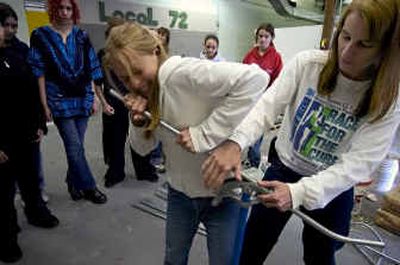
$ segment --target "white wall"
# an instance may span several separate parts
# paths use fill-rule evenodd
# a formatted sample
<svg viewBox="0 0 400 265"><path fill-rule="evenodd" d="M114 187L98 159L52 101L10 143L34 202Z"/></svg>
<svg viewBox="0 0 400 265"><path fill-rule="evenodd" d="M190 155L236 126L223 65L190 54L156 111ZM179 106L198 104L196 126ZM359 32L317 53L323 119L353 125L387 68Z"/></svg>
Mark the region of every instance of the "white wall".
<svg viewBox="0 0 400 265"><path fill-rule="evenodd" d="M306 49L310 49L315 47L314 40L320 36L318 30L313 26L287 28L299 25L309 25L313 23L280 16L274 11L267 0L215 0L217 6L219 27L218 34L220 41L220 52L222 56L232 61L241 61L247 52L254 44L254 30L262 23L272 23L276 29L276 44L278 50L284 52L284 59L289 58L298 51Z"/></svg>
<svg viewBox="0 0 400 265"><path fill-rule="evenodd" d="M274 42L277 49L281 54L284 62L286 62L292 58L296 54L301 51L311 49L319 49L319 44L322 33L322 25L316 25L314 26L308 26L285 28L279 28L275 30L275 38Z"/></svg>
<svg viewBox="0 0 400 265"><path fill-rule="evenodd" d="M30 42L29 41L28 30L28 26L26 20L25 12L24 7L24 0L2 0L0 1L9 4L15 11L17 13L19 25L17 36L18 38L26 43Z"/></svg>
<svg viewBox="0 0 400 265"><path fill-rule="evenodd" d="M272 16L273 11L269 8L261 6L252 5L245 1L237 0L198 0L197 6L193 5L191 9L196 9L205 13L208 8L210 13L217 12L218 20L218 35L220 39L220 54L231 61L241 61L246 52L251 48L254 42L253 30L262 22L270 22L271 19L277 27L276 32L275 45L282 55L285 62L294 56L293 55L302 50L318 48L322 29L321 25L313 26L309 26L282 28L279 23L291 23L280 17L278 23L276 15ZM24 9L24 0L0 0L11 5L15 10L19 18L19 26L18 37L25 42L29 42L28 29L26 21ZM149 5L163 5L178 8L188 8L187 0L168 0L115 0L113 1L130 2ZM201 46L201 42L192 50L198 50ZM200 32L196 38L201 39ZM103 31L97 33L103 36ZM190 41L187 45L194 45ZM88 2L94 0L84 0ZM103 46L102 42L99 46ZM194 53L197 55L199 51ZM177 55L180 52L176 51Z"/></svg>
<svg viewBox="0 0 400 265"><path fill-rule="evenodd" d="M201 14L201 18L195 20L204 24L210 23L214 25L217 23L216 27L211 27L219 37L220 41L219 53L229 61L241 61L245 54L254 45L254 31L260 23L267 22L273 23L277 30L276 39L277 45L277 49L283 53L284 60L301 50L314 48L319 41L319 27L311 27L281 28L284 27L289 27L300 24L309 26L310 22L302 21L280 16L274 11L267 0L198 0L194 1L190 0L102 0L105 3L106 15L111 15L112 10L122 10L126 11L131 10L137 12L146 7L154 7L154 17L161 23L157 7L164 7L168 9L183 10L189 13L189 18L193 18L195 14ZM171 29L171 42L170 47L171 54L184 54L188 56L198 56L201 49L203 38L210 31L201 31L202 27L196 26L189 30ZM86 0L82 3L83 19L84 27L90 30L92 40L96 48L104 46L103 33L104 29L98 27L99 21L98 5ZM208 19L208 17L215 17L216 21L213 19ZM169 26L164 23L163 26Z"/></svg>

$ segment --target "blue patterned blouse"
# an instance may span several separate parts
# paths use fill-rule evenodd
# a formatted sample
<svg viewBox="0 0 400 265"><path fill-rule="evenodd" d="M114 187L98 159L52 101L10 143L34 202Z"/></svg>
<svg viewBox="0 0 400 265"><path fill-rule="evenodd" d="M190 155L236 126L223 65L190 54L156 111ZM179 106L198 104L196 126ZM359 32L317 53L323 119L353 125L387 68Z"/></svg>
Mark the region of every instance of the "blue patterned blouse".
<svg viewBox="0 0 400 265"><path fill-rule="evenodd" d="M94 95L91 85L92 79L97 83L102 77L101 65L91 44L87 33L75 26L67 37L66 44L63 43L61 35L48 26L36 28L32 33L30 43L30 51L28 61L31 66L36 77L44 76L46 81L46 91L48 104L54 118L62 118L78 116L89 116L93 105Z"/></svg>

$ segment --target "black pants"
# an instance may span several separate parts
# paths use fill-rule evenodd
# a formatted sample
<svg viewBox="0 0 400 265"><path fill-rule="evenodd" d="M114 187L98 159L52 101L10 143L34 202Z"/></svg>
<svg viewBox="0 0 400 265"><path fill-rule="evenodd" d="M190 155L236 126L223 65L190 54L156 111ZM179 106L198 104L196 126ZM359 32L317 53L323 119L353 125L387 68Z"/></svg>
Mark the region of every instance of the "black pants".
<svg viewBox="0 0 400 265"><path fill-rule="evenodd" d="M18 231L17 218L14 202L16 188L16 184L18 184L22 198L25 203L25 212L34 212L42 207L46 207L41 197L36 157L38 153L39 143L29 143L25 144L19 144L6 153L9 159L6 163L0 164L0 243L15 237Z"/></svg>
<svg viewBox="0 0 400 265"><path fill-rule="evenodd" d="M259 204L253 207L246 228L242 250L240 264L245 265L262 265L275 244L291 215L291 212L281 212L273 208L267 208L261 204ZM325 208L309 211L302 208L301 210L309 216L327 228L339 234L347 236L349 232L351 212L353 205L353 189L349 189L341 194L329 203ZM335 253L343 244L325 236L307 224L304 224L302 238L304 249L303 259L306 265L331 265L335 264ZM278 180L282 182L291 183L296 182L303 177L285 166L279 159L274 149L269 153L271 165L264 176L263 180Z"/></svg>
<svg viewBox="0 0 400 265"><path fill-rule="evenodd" d="M113 179L123 179L125 176L125 145L127 137L129 125L129 119L128 110L119 102L115 102L115 100L107 98L114 108L116 114L109 116L103 113L103 132L102 136L103 142L103 151L105 163L109 166L106 174L106 178Z"/></svg>
<svg viewBox="0 0 400 265"><path fill-rule="evenodd" d="M132 158L132 160L134 167L137 179L142 180L146 180L146 179L150 180L153 179L158 178L155 167L150 163L151 157L151 153L145 156L142 156L137 153L131 148L130 147Z"/></svg>
<svg viewBox="0 0 400 265"><path fill-rule="evenodd" d="M120 180L125 177L125 145L128 133L129 125L129 113L126 107L122 103L110 96L106 96L107 101L115 110L115 114L110 116L103 114L103 133L102 137L103 143L103 149L104 161L109 167L105 176L106 179ZM141 179L145 179L149 176L155 173L155 169L150 162L150 155L141 156L131 149L132 159L137 178Z"/></svg>

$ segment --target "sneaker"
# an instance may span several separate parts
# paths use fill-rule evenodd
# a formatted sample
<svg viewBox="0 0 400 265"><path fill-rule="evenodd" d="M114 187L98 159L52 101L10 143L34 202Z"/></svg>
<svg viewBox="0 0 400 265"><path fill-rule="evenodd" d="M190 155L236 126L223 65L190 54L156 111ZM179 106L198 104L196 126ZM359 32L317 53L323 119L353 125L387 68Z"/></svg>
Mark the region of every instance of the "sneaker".
<svg viewBox="0 0 400 265"><path fill-rule="evenodd" d="M19 261L22 257L23 255L21 249L18 244L16 238L13 240L11 240L7 242L3 243L0 244L0 261L6 263L13 263Z"/></svg>
<svg viewBox="0 0 400 265"><path fill-rule="evenodd" d="M154 164L154 168L155 168L157 173L162 174L166 172L166 169L164 164L162 163L158 163L160 164Z"/></svg>
<svg viewBox="0 0 400 265"><path fill-rule="evenodd" d="M43 201L47 204L48 203L50 199L48 194L44 191L41 191L41 197Z"/></svg>
<svg viewBox="0 0 400 265"><path fill-rule="evenodd" d="M95 189L88 190L84 190L83 193L83 197L84 199L96 204L103 204L107 202L107 196L103 193L97 188L93 188Z"/></svg>
<svg viewBox="0 0 400 265"><path fill-rule="evenodd" d="M242 169L247 169L252 167L252 166L249 160L247 159L243 160L241 163Z"/></svg>
<svg viewBox="0 0 400 265"><path fill-rule="evenodd" d="M25 209L25 214L27 218L29 224L30 224L37 227L46 228L53 228L59 225L59 221L57 217L53 215L47 207L42 207L39 209L30 210L26 208Z"/></svg>

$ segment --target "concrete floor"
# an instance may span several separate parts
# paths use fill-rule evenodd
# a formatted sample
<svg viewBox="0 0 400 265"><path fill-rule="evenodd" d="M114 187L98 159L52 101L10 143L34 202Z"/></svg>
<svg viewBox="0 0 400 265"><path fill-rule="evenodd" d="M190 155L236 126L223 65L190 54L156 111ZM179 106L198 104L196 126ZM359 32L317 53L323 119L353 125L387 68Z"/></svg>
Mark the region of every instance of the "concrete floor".
<svg viewBox="0 0 400 265"><path fill-rule="evenodd" d="M23 259L16 265L42 265L46 264L59 265L122 265L128 264L143 265L153 265L162 264L163 260L164 240L164 221L132 207L136 203L145 198L152 196L154 192L164 181L165 176L161 176L159 183L152 183L135 180L132 166L127 162L127 180L111 189L103 189L103 176L106 169L102 159L101 138L101 120L99 114L90 120L86 140L86 153L93 172L97 177L98 183L107 194L109 199L108 203L100 206L84 201L75 202L70 199L64 182L66 169L66 164L64 150L57 132L54 126L50 126L48 135L45 139L42 146L45 170L46 190L50 197L49 206L60 220L60 226L51 230L40 229L27 224L25 217L22 213L19 201L17 205L22 232L19 237L19 241L24 253ZM285 230L279 242L265 264L302 264L301 229L302 223L296 218L292 218ZM190 255L189 265L207 265L207 251L204 236L196 235ZM352 246L347 246L337 254L337 264L369 264ZM400 259L400 238L380 229L389 245L389 253Z"/></svg>

